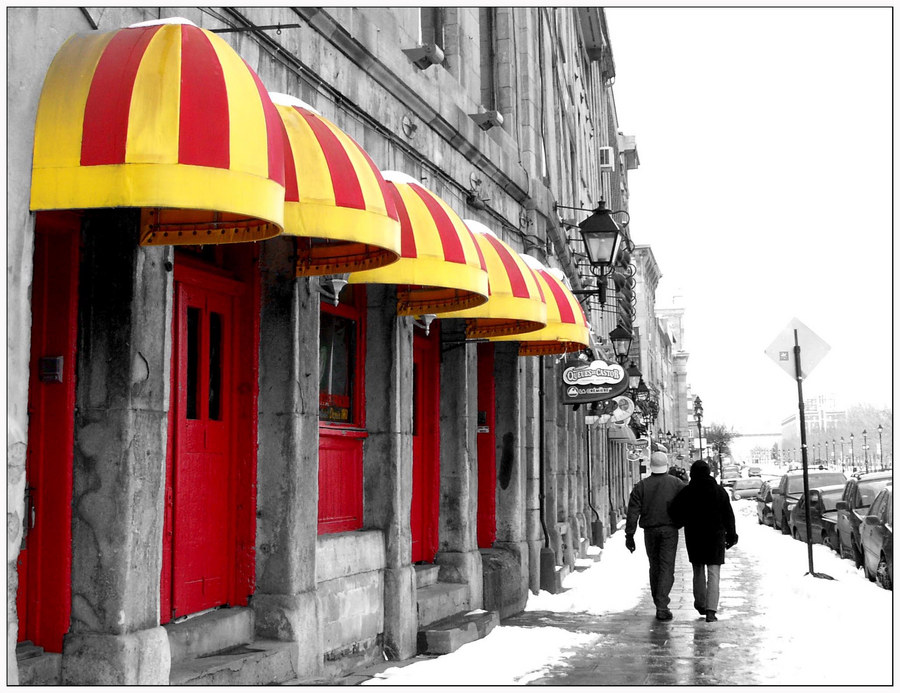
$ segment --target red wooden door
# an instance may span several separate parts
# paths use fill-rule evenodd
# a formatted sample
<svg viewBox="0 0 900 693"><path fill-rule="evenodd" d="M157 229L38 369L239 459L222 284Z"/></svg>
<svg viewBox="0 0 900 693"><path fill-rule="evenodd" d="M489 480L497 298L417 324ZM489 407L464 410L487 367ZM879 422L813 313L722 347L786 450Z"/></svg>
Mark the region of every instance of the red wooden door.
<svg viewBox="0 0 900 693"><path fill-rule="evenodd" d="M79 250L79 222L76 216L41 213L37 215L32 294L32 327L29 390L29 421L26 472L25 534L18 560L18 641L28 640L50 652L61 652L63 635L68 631L71 600L71 509L77 321L77 293Z"/></svg>
<svg viewBox="0 0 900 693"><path fill-rule="evenodd" d="M426 337L417 331L414 337L413 372L413 467L411 521L412 549L411 562L432 563L438 547L439 497L439 446L440 338L436 324L432 323L430 336Z"/></svg>
<svg viewBox="0 0 900 693"><path fill-rule="evenodd" d="M478 360L478 393L477 449L478 481L477 538L479 548L491 548L496 538L496 444L495 421L494 352L494 344L482 343L477 346Z"/></svg>
<svg viewBox="0 0 900 693"><path fill-rule="evenodd" d="M253 361L244 332L253 331L255 323L243 297L247 289L241 282L186 266L176 265L169 465L167 469L166 514L161 603L162 621L221 605L246 602L246 589L253 582L241 574L247 570L242 544L252 500L244 497L254 489L247 483L249 456L241 453L255 430L255 413L245 400L253 401L245 372Z"/></svg>

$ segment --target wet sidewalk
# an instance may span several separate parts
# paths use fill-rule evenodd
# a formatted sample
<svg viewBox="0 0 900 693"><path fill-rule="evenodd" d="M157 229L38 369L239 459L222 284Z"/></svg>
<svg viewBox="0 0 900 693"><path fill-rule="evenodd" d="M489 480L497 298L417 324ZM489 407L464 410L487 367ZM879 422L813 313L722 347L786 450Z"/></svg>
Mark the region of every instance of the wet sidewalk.
<svg viewBox="0 0 900 693"><path fill-rule="evenodd" d="M753 597L759 575L752 558L735 549L728 551L721 573L721 590L717 622L709 623L693 608L692 573L681 532L670 606L675 618L667 622L657 621L648 585L637 607L602 615L527 611L503 621L504 626L529 627L549 626L598 635L599 639L590 645L567 651L565 659L551 667L546 674L530 682L534 685L748 685L773 683L767 665L772 651L784 645L765 633L766 606ZM637 551L644 551L642 542L638 541Z"/></svg>

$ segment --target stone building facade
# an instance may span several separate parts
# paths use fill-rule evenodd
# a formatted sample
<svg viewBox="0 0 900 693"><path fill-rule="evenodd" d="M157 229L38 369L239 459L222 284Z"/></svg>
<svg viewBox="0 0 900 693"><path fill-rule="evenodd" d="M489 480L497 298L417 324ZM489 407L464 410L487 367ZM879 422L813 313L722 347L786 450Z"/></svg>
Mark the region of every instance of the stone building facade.
<svg viewBox="0 0 900 693"><path fill-rule="evenodd" d="M561 371L578 353L615 363L607 335L627 314L623 287L610 281L604 310L586 297L586 323L571 292L588 289L581 242L556 205L588 209L564 214L578 222L603 198L612 210L627 209L627 171L638 166L634 139L620 134L611 91L615 71L603 11L589 8L191 8L167 9L32 7L8 11L8 592L8 682L83 684L267 683L323 680L378 658L447 651L523 608L530 594L556 589L577 558L614 531L637 473L618 425L585 422L585 411L561 404ZM402 235L429 225L445 254L428 265L423 239Z"/></svg>

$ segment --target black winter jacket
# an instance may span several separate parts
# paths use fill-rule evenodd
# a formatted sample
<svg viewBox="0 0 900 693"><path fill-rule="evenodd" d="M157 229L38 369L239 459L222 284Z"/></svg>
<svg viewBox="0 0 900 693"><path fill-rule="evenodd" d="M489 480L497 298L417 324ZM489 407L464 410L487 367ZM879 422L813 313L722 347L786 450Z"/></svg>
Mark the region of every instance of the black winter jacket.
<svg viewBox="0 0 900 693"><path fill-rule="evenodd" d="M734 516L730 500L726 491L709 475L693 479L676 497L671 504L669 512L676 524L684 527L685 541L689 559L692 564L721 564L725 563L726 538L730 544L737 541Z"/></svg>
<svg viewBox="0 0 900 693"><path fill-rule="evenodd" d="M634 486L630 495L626 518L626 535L633 535L638 527L649 528L674 525L668 511L671 503L675 497L685 486L684 482L668 474L653 474L643 479Z"/></svg>

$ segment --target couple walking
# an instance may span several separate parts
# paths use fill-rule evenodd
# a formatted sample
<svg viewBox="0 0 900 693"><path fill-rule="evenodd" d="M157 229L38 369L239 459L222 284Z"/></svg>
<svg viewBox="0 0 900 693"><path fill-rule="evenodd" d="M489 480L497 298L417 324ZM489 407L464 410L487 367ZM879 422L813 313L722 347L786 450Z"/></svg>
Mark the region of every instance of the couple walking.
<svg viewBox="0 0 900 693"><path fill-rule="evenodd" d="M673 619L669 607L669 594L674 582L674 568L679 528L684 527L688 556L693 568L693 586L694 606L707 622L715 622L718 605L720 568L724 561L725 551L738 542L731 502L725 490L718 485L711 475L709 466L701 460L694 462L690 470L690 482L686 484L675 476L668 474L668 459L665 453L653 452L650 461L650 476L637 483L630 494L625 531L625 547L633 553L635 549L634 534L638 525L643 529L645 546L648 557L651 592L656 608L656 618L665 621Z"/></svg>

